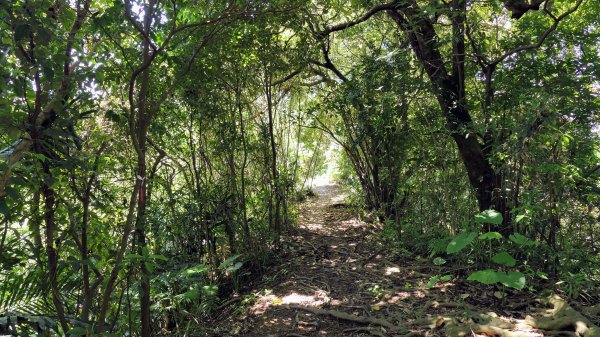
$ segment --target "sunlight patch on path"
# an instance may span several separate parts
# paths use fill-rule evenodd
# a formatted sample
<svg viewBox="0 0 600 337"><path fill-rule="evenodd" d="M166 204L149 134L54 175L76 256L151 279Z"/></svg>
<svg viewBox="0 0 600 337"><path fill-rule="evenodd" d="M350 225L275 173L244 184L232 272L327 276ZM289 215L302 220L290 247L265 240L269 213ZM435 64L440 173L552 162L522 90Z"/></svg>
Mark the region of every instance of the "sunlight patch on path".
<svg viewBox="0 0 600 337"><path fill-rule="evenodd" d="M323 224L321 223L308 223L302 226L306 228L306 229L313 230L319 230L323 229Z"/></svg>
<svg viewBox="0 0 600 337"><path fill-rule="evenodd" d="M325 290L318 289L311 295L302 294L297 292L293 292L283 295L270 294L261 296L258 297L256 302L249 311L252 315L261 315L267 311L271 306L277 306L295 304L313 307L318 307L330 302L331 300Z"/></svg>

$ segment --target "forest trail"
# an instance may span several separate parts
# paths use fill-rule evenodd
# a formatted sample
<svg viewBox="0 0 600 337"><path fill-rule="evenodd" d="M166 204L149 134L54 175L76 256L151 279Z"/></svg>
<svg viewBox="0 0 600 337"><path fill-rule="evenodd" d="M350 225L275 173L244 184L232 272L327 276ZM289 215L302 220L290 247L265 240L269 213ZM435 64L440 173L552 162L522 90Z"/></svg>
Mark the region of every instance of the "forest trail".
<svg viewBox="0 0 600 337"><path fill-rule="evenodd" d="M301 204L297 226L282 238L283 246L280 262L271 267L268 273L256 284L242 292L236 303L224 308L213 322L213 336L277 337L324 336L495 336L524 337L545 336L542 332L532 327L536 322L528 314L546 309L547 322L554 322L552 315L577 319L582 316L565 303L545 303L526 293L503 289L502 298L498 298L498 288L455 279L450 282L439 282L428 290L426 285L432 276L453 272L450 268L433 265L429 260L405 252L401 254L392 249L377 243L376 237L381 230L378 226L358 219L347 207L341 187L334 185L324 185L314 189L317 195ZM557 329L566 329L566 335L574 335L569 326Z"/></svg>

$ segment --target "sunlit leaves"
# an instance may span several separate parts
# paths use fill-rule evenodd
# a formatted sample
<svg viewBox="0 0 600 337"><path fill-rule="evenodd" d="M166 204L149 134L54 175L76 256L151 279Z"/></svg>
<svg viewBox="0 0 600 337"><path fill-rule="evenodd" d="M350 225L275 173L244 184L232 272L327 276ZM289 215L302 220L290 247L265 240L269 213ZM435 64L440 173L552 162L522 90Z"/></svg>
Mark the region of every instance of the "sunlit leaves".
<svg viewBox="0 0 600 337"><path fill-rule="evenodd" d="M502 224L503 220L503 218L502 214L494 210L490 209L491 210L486 210L475 216L475 222L481 223L485 223L498 225Z"/></svg>
<svg viewBox="0 0 600 337"><path fill-rule="evenodd" d="M446 260L440 257L436 257L433 261L434 264L440 266L438 265L442 265L445 264L447 261Z"/></svg>
<svg viewBox="0 0 600 337"><path fill-rule="evenodd" d="M517 245L526 246L532 246L536 245L536 242L530 240L525 236L519 233L515 232L509 236L509 240L517 244Z"/></svg>
<svg viewBox="0 0 600 337"><path fill-rule="evenodd" d="M521 214L519 215L517 215L515 219L515 223L520 223L523 219L527 218L527 215Z"/></svg>
<svg viewBox="0 0 600 337"><path fill-rule="evenodd" d="M480 240L489 240L500 239L503 237L500 233L496 232L486 232L488 233L481 234L479 237Z"/></svg>
<svg viewBox="0 0 600 337"><path fill-rule="evenodd" d="M499 283L511 288L520 289L524 288L526 282L523 274L519 272L509 272L507 273L495 271L495 270L488 269L472 273L468 278L468 280L475 281L488 285Z"/></svg>
<svg viewBox="0 0 600 337"><path fill-rule="evenodd" d="M524 274L520 272L508 271L510 272L505 273L501 273L500 280L501 283L506 286L520 290L524 288L526 284L526 280Z"/></svg>
<svg viewBox="0 0 600 337"><path fill-rule="evenodd" d="M483 270L472 273L467 279L470 280L479 282L488 285L494 284L499 282L499 278L498 274L495 270L489 269L485 269L487 270Z"/></svg>
<svg viewBox="0 0 600 337"><path fill-rule="evenodd" d="M473 241L477 236L477 232L464 232L459 235L452 239L452 240L448 245L446 251L448 254L452 254L460 251L463 249Z"/></svg>
<svg viewBox="0 0 600 337"><path fill-rule="evenodd" d="M514 288L519 290L524 288L526 283L525 277L523 273L517 272L508 272L508 273L496 271L491 269L487 269L472 273L468 278L468 280L475 281L488 285L500 283L508 287Z"/></svg>

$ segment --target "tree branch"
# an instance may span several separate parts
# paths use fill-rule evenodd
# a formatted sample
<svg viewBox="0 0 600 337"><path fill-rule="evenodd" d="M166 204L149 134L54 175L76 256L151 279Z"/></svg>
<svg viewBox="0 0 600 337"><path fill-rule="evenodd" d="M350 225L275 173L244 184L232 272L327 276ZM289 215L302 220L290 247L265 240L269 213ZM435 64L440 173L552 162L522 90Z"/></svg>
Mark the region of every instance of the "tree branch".
<svg viewBox="0 0 600 337"><path fill-rule="evenodd" d="M277 80L271 84L273 86L281 84L290 80L297 75L301 73L301 72L304 68L304 66L302 66L286 76L285 77L278 80Z"/></svg>
<svg viewBox="0 0 600 337"><path fill-rule="evenodd" d="M537 49L541 46L546 39L557 27L560 21L562 21L564 18L573 13L579 8L583 1L584 0L578 0L574 7L573 7L561 15L557 17L552 14L548 9L546 4L544 10L553 20L553 24L540 36L537 42L532 44L521 46L508 51L496 59L491 62L490 61L490 65L495 66L509 57L513 55L522 51Z"/></svg>
<svg viewBox="0 0 600 337"><path fill-rule="evenodd" d="M382 11L388 10L392 10L396 9L401 6L403 1L397 0L392 2L378 5L373 7L364 14L358 18L354 20L334 25L329 26L324 29L320 31L313 31L317 39L321 40L331 33L347 29L363 22L367 20L376 14Z"/></svg>
<svg viewBox="0 0 600 337"><path fill-rule="evenodd" d="M336 74L336 76L344 82L348 82L348 78L344 75L337 68L332 62L329 55L329 41L326 41L327 45L323 42L321 42L321 49L326 63L322 63L317 61L312 61L310 62L316 65L330 70Z"/></svg>

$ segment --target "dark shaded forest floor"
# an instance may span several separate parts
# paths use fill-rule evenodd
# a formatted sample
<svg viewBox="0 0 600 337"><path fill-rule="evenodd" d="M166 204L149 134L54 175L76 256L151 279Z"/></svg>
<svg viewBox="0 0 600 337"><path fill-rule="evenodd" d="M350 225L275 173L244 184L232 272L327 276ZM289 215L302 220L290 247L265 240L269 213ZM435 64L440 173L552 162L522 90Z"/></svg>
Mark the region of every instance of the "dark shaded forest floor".
<svg viewBox="0 0 600 337"><path fill-rule="evenodd" d="M250 289L243 290L238 299L223 307L209 329L214 336L247 336L251 337L298 336L548 336L600 336L598 328L598 306L581 306L563 301L557 297L538 298L525 291L519 292L458 280L439 282L429 290L425 285L432 276L460 272L448 267L435 266L427 260L375 244L375 240L380 228L360 220L347 208L340 187L333 185L316 188L317 197L311 198L300 206L298 226L282 238L281 263L277 264Z"/></svg>

